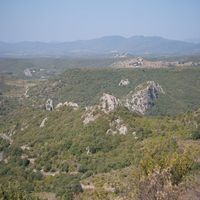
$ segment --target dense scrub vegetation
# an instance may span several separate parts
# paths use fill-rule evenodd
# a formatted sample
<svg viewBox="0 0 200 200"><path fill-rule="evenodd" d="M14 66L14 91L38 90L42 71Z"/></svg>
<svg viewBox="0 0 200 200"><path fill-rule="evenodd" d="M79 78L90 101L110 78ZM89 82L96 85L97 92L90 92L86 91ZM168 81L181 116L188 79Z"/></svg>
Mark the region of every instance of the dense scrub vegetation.
<svg viewBox="0 0 200 200"><path fill-rule="evenodd" d="M160 84L165 92L165 94L160 95L156 102L156 105L148 113L152 115L173 115L183 113L189 110L194 110L199 107L200 89L199 87L200 83L200 68L186 69L179 69L173 68L171 69L100 69L70 69L58 77L46 82L42 82L41 85L34 88L29 93L34 100L43 103L49 97L53 99L55 103L69 101L73 101L83 106L94 105L102 95L103 92L109 93L119 98L122 98L127 95L130 91L135 89L135 87L144 82L152 80ZM125 79L127 78L131 83L125 87L121 87L118 85L121 79Z"/></svg>
<svg viewBox="0 0 200 200"><path fill-rule="evenodd" d="M105 69L97 70L75 69L68 70L63 74L55 78L30 88L27 99L23 95L19 97L13 96L6 97L6 92L10 90L4 85L3 95L0 96L1 105L6 105L1 107L0 134L0 199L16 199L33 200L46 197L50 194L53 199L81 200L92 199L142 199L176 199L180 200L183 189L188 192L192 188L187 186L197 187L200 182L198 178L200 166L199 160L200 150L199 151L200 110L194 108L199 107L199 95L200 69L184 69L179 72L175 69L161 70L121 70ZM154 80L162 86L166 94L160 95L155 107L145 117L135 114L120 106L114 111L108 114L101 113L100 118L84 126L82 117L85 111L82 106L77 111L70 107L65 107L49 112L44 109L44 102L50 97L55 103L73 100L81 105L91 105L96 103L103 92L113 93L116 97L121 98L136 86L146 80ZM111 123L120 118L129 130L125 135L107 133ZM124 78L128 78L131 83L126 87L119 87L118 82ZM44 127L40 127L41 123L47 117ZM174 116L174 115L192 109L196 111L190 111Z"/></svg>
<svg viewBox="0 0 200 200"><path fill-rule="evenodd" d="M12 138L15 141L10 145L1 138L0 149L3 153L7 161L1 162L0 167L1 181L6 183L12 181L17 180L22 190L28 193L49 192L54 192L59 197L71 199L76 196L82 196L86 195L80 183L88 180L94 184L98 184L106 181L101 179L104 173L114 173L111 171L116 170L116 173L123 174L124 169L132 168L124 178L122 177L119 182L112 177L110 181L113 182L114 187L119 188L117 193L108 194L112 196L129 195L124 193L123 185L127 182L126 177L137 172L137 176L130 176L134 180L128 180L134 182L132 188L128 193L137 196L138 183L153 175L156 171L162 174L166 169L169 174L172 185L179 185L191 172L196 170L199 164L196 161L200 150L195 147L186 148L182 143L187 143L190 139L191 135L196 129L196 122L198 125L199 110L195 115L192 113L171 118L169 117L143 117L132 114L124 109L119 109L109 115L105 115L101 117L94 122L86 126L83 125L81 117L83 113L82 109L75 111L70 108L64 108L59 111L49 112L36 109L25 108L13 114L12 118L6 119L7 123L1 125L1 132L6 132L10 127L14 127L15 133ZM114 135L106 134L110 122L120 116L123 119L129 130L127 135ZM44 117L48 117L45 127L41 128L39 126ZM103 199L104 194L103 190L101 194L103 196L95 199ZM137 138L131 133L136 132ZM90 150L89 155L87 152L87 146Z"/></svg>

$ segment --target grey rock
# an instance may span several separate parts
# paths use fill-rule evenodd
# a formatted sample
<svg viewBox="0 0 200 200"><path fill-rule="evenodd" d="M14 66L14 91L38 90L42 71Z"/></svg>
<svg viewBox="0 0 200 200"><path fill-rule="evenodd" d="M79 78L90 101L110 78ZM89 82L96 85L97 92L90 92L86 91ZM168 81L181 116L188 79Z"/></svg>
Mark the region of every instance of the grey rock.
<svg viewBox="0 0 200 200"><path fill-rule="evenodd" d="M53 111L53 100L52 99L48 99L46 102L45 107L47 111Z"/></svg>
<svg viewBox="0 0 200 200"><path fill-rule="evenodd" d="M149 109L154 105L155 101L158 97L159 93L165 94L163 93L165 93L161 86L153 81L146 81L148 82L138 85L135 89L135 91L131 91L126 97L124 101L125 101L124 106L129 109L128 110L132 112L136 112L143 115Z"/></svg>

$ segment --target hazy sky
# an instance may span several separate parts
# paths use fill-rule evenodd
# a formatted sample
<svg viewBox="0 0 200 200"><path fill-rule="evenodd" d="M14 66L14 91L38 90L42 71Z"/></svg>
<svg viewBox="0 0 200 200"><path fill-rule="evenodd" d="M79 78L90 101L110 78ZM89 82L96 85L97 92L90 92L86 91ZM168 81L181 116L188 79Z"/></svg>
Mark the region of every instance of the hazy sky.
<svg viewBox="0 0 200 200"><path fill-rule="evenodd" d="M152 35L161 36L172 39L200 38L200 0L0 0L0 41L14 42L21 41L69 41L81 39L89 39L109 35L121 35L126 37L136 35Z"/></svg>

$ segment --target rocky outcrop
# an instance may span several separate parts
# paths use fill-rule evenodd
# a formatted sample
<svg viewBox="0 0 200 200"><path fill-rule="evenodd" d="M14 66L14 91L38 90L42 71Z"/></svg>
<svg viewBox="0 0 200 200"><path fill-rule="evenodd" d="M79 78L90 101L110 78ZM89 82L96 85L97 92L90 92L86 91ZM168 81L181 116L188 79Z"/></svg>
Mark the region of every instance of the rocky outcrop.
<svg viewBox="0 0 200 200"><path fill-rule="evenodd" d="M105 93L103 93L103 94L99 101L99 104L94 106L86 107L86 110L83 116L82 116L84 125L85 124L87 124L91 122L96 120L96 119L102 115L102 112L106 114L108 114L113 111L119 106L120 102L117 98L112 95Z"/></svg>
<svg viewBox="0 0 200 200"><path fill-rule="evenodd" d="M155 103L155 101L158 97L159 93L165 94L163 93L165 93L161 86L153 81L148 81L144 83L137 86L134 91L132 91L121 101L114 96L106 93L103 93L102 97L100 99L99 104L90 107L86 107L86 111L82 117L84 125L94 121L100 116L104 113L108 114L113 111L119 106L123 106L127 108L129 111L134 112L141 114L145 114L147 110L151 108ZM114 134L118 133L121 134L125 134L127 133L127 129L125 125L122 125L120 121L115 121L116 124L114 129L112 128L107 131L107 133L111 133Z"/></svg>
<svg viewBox="0 0 200 200"><path fill-rule="evenodd" d="M31 74L30 68L29 70L28 68L24 70L24 75L28 77L32 77L32 72Z"/></svg>
<svg viewBox="0 0 200 200"><path fill-rule="evenodd" d="M158 97L159 93L165 94L164 93L164 91L161 86L153 81L147 81L147 82L136 87L135 91L131 91L127 96L125 99L124 106L129 109L128 110L132 112L136 112L140 114L146 114L144 113L154 105L155 101Z"/></svg>
<svg viewBox="0 0 200 200"><path fill-rule="evenodd" d="M58 109L62 107L63 105L63 103L58 103L55 108Z"/></svg>
<svg viewBox="0 0 200 200"><path fill-rule="evenodd" d="M47 111L53 111L53 100L52 99L48 99L46 102L45 107Z"/></svg>
<svg viewBox="0 0 200 200"><path fill-rule="evenodd" d="M103 93L103 95L100 99L100 103L98 107L105 113L107 114L111 112L118 107L119 103L119 99L118 99L112 95L105 93Z"/></svg>
<svg viewBox="0 0 200 200"><path fill-rule="evenodd" d="M126 86L130 84L129 80L127 79L122 79L119 83L118 85L121 86Z"/></svg>
<svg viewBox="0 0 200 200"><path fill-rule="evenodd" d="M71 107L75 110L76 110L80 107L79 106L77 103L71 102L67 102L67 101L63 103L59 103L56 105L56 109L60 109L62 107L66 106Z"/></svg>
<svg viewBox="0 0 200 200"><path fill-rule="evenodd" d="M82 117L84 125L85 125L96 120L100 115L100 113L97 113L98 107L96 106L92 106L84 108L86 109L86 110L83 116Z"/></svg>
<svg viewBox="0 0 200 200"><path fill-rule="evenodd" d="M108 125L110 125L110 129L108 129L106 133L109 134L116 135L114 134L126 135L128 131L128 130L125 124L124 124L122 119L120 118L119 118L115 120Z"/></svg>
<svg viewBox="0 0 200 200"><path fill-rule="evenodd" d="M63 103L64 106L68 106L74 108L72 109L77 110L79 107L77 103L71 102L69 102L65 101L67 102Z"/></svg>
<svg viewBox="0 0 200 200"><path fill-rule="evenodd" d="M43 128L44 127L46 122L48 119L49 118L44 118L41 123L40 126L40 128Z"/></svg>
<svg viewBox="0 0 200 200"><path fill-rule="evenodd" d="M22 145L21 148L23 151L26 150L30 150L31 148L29 145L25 144L26 145Z"/></svg>

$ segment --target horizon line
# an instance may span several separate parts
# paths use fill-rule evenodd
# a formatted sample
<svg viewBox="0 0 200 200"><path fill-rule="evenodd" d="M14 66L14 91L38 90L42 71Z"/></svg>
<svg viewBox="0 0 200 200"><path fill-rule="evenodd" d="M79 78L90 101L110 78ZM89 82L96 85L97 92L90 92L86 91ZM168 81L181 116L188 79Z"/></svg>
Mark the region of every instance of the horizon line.
<svg viewBox="0 0 200 200"><path fill-rule="evenodd" d="M126 37L128 36L116 35L103 35L105 36L101 36L88 39L84 39L70 40L66 41L68 40L62 41L50 41L34 40L25 40L17 41L13 42L0 40L1 43L13 44L22 43L45 43L52 44L50 43L54 44L65 43L70 43L74 42L87 41L99 39L113 37L117 37L127 39L129 39L133 37L142 37L147 38L147 37L151 38L155 37L156 38L160 38L168 40L176 41L180 41L190 43L195 43L193 42L187 41L187 39L184 40L180 39L181 40L177 39L172 39L165 37L157 35L134 35L130 36Z"/></svg>

